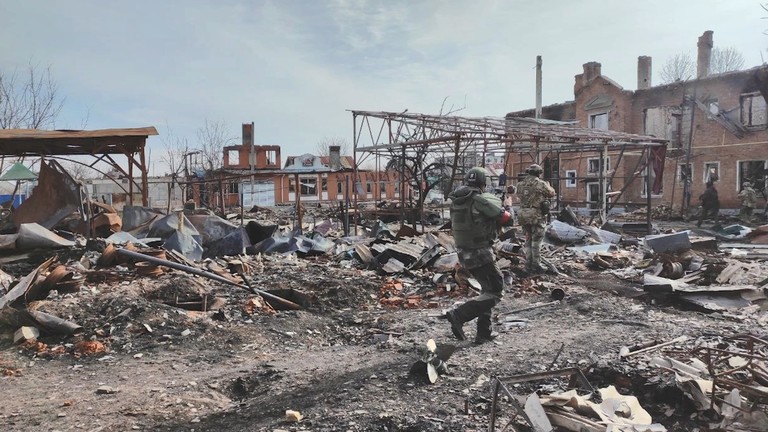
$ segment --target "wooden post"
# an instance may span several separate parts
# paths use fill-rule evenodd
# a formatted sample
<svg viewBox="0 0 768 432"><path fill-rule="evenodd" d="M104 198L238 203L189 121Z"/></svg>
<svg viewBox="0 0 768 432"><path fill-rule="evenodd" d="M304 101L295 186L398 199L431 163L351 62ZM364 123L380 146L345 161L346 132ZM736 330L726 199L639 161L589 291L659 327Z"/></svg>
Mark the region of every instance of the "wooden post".
<svg viewBox="0 0 768 432"><path fill-rule="evenodd" d="M353 171L353 193L354 207L353 212L354 236L356 236L358 232L357 222L358 212L358 193L356 185L359 178L358 170L357 149L358 142L357 131L356 119L357 115L353 112L353 160L354 164Z"/></svg>
<svg viewBox="0 0 768 432"><path fill-rule="evenodd" d="M349 176L345 174L345 185L344 192L345 196L344 203L345 207L344 214L344 220L345 236L349 236L349 205L350 201L349 196Z"/></svg>
<svg viewBox="0 0 768 432"><path fill-rule="evenodd" d="M650 173L652 168L651 165L651 148L649 145L646 149L646 200L647 222L647 234L650 235L652 234L652 219L651 212L652 208L651 201L651 195L652 191L651 178Z"/></svg>
<svg viewBox="0 0 768 432"><path fill-rule="evenodd" d="M140 149L140 163L142 187L142 205L146 207L148 204L148 198L149 190L148 183L147 168L145 154L145 147L143 144Z"/></svg>
<svg viewBox="0 0 768 432"><path fill-rule="evenodd" d="M220 205L220 209L222 214L222 217L226 218L225 205L225 201L224 203L225 197L223 183L223 182L220 177L218 182L219 186Z"/></svg>
<svg viewBox="0 0 768 432"><path fill-rule="evenodd" d="M297 220L299 232L302 232L302 223L301 200L301 185L299 181L299 175L297 172L294 176L295 182L296 207Z"/></svg>
<svg viewBox="0 0 768 432"><path fill-rule="evenodd" d="M128 157L128 166L129 188L129 202L132 207L133 205L133 192L134 188L133 165L133 156L129 153L125 153Z"/></svg>

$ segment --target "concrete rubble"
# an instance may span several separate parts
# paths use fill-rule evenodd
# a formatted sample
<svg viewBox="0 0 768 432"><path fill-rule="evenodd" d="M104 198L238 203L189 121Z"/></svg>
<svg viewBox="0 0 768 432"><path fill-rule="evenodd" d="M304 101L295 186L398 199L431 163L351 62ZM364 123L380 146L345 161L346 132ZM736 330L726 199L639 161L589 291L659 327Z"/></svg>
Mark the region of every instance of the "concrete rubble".
<svg viewBox="0 0 768 432"><path fill-rule="evenodd" d="M380 351L408 353L410 368L390 364L389 374L407 373L397 385L409 388L463 388L466 406L453 415L433 414L403 423L425 430L458 429L513 423L535 430L653 431L716 424L724 430L765 430L768 395L768 345L765 341L768 276L767 256L760 253L768 228L728 228L738 235L663 228L649 237L621 220L595 226L580 222L576 216L549 224L542 255L549 272L534 277L523 272L524 252L519 227L506 230L494 247L509 293L493 320L505 335L534 334L545 316L561 314L566 307L580 313L584 298L626 299L631 306L610 311L603 323L641 328L655 326L654 313L692 313L754 328L754 333L689 333L684 322L652 341L605 335L586 358L569 358L563 342L557 352L537 353L550 359L509 376L493 372L501 363L490 362L484 379L474 375L462 347L430 340L426 349L409 327L386 322L402 314L417 314L406 323L424 333L446 309L479 291L479 284L459 265L451 231L432 224L422 231L378 220L352 226L348 236L341 221L319 209L309 223L295 227L283 208L226 219L204 210L185 210L165 214L143 207L126 207L120 215L104 205L92 205L92 212L64 216L48 227L31 221L7 229L0 239L0 323L9 344L31 359L108 361L123 355L139 361L150 351L223 338L221 329L254 328L275 338L270 352L290 347L283 355L297 354L313 337L329 347L372 346ZM274 422L289 431L296 425L329 426L309 404L285 404ZM658 402L649 386L660 386L680 396L680 402ZM254 394L253 384L246 380L231 384L232 394ZM326 317L320 329L301 329L301 321ZM102 390L120 383L98 386L97 393L107 398L126 393ZM364 423L363 429L377 425L381 418ZM16 378L19 369L10 368L5 374ZM636 380L634 385L608 377ZM378 378L382 369L365 372ZM599 280L608 288L596 289Z"/></svg>

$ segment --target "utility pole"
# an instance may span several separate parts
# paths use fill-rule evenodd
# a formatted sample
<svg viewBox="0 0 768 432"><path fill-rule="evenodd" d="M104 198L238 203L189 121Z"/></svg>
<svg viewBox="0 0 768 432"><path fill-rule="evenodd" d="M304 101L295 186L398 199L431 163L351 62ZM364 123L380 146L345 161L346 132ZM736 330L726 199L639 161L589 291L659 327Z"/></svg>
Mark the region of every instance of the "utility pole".
<svg viewBox="0 0 768 432"><path fill-rule="evenodd" d="M536 57L536 99L535 118L541 118L542 112L542 58L540 55Z"/></svg>

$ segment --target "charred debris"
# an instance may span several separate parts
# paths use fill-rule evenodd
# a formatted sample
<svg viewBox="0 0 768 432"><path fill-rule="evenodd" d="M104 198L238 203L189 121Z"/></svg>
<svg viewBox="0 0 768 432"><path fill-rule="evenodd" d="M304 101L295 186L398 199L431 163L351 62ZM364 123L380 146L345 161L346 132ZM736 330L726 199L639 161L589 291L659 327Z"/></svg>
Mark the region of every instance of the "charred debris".
<svg viewBox="0 0 768 432"><path fill-rule="evenodd" d="M8 340L33 357L88 356L100 357L133 352L142 337L169 344L194 332L187 322L174 326L172 316L193 316L215 321L250 321L256 316L276 316L297 310L328 315L349 308L432 309L427 315L436 317L447 304L476 292L478 284L460 269L444 206L429 207L430 221L418 230L404 224L360 219L347 236L334 208L308 208L300 225L292 208L257 208L241 214L219 215L192 207L166 214L147 207L127 206L120 213L109 205L82 199L76 186L57 163L43 163L36 194L14 211L3 213L0 241L0 324ZM534 431L575 430L659 431L668 430L638 402L666 391L680 396L665 409L703 418L728 430L766 430L768 391L768 343L761 331L768 323L765 288L768 284L768 225L752 228L732 223L717 231L692 231L679 224L654 224L655 234L647 235L643 209L595 227L567 209L549 224L542 254L549 273L531 278L522 272L522 242L516 229L503 232L496 246L498 263L515 298L539 299L522 308L499 313L494 319L503 331L533 324L525 312L549 309L572 296L568 286L585 285L596 275L622 281L630 290L601 293L634 297L656 307L681 308L755 324L753 334L716 334L693 338L683 333L668 340L616 341L615 351L580 367L562 368L559 350L550 364L528 374L490 377L484 382L491 405L488 416L489 430L502 430L504 423ZM428 386L449 372L453 347L430 342L410 371L415 381ZM638 381L619 392L614 385L596 385L613 375L632 376ZM161 323L142 320L141 310L154 302L167 319ZM143 297L144 304L114 294L114 286L141 285L134 295ZM56 314L81 301L98 304L98 308L80 307L78 313ZM372 329L369 337L383 342L399 335ZM5 376L18 372L5 368Z"/></svg>

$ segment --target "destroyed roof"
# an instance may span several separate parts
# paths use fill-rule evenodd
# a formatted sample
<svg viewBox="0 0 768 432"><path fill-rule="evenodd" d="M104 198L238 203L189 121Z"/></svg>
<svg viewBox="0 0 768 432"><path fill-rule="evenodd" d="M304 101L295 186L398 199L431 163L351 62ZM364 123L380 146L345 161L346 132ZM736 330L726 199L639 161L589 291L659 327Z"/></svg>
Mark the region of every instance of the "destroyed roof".
<svg viewBox="0 0 768 432"><path fill-rule="evenodd" d="M0 176L0 180L5 181L32 180L37 179L37 175L24 165L20 162L13 165L4 173Z"/></svg>
<svg viewBox="0 0 768 432"><path fill-rule="evenodd" d="M354 158L351 156L341 156L340 161L341 169L354 169ZM328 166L330 165L330 156L320 156L321 163Z"/></svg>
<svg viewBox="0 0 768 432"><path fill-rule="evenodd" d="M51 130L29 129L10 129L0 130L0 155L64 155L85 154L89 155L98 154L124 154L126 148L135 149L144 145L147 137L151 135L159 135L155 127L150 127L92 130Z"/></svg>
<svg viewBox="0 0 768 432"><path fill-rule="evenodd" d="M667 140L651 136L621 132L580 127L569 122L519 117L464 117L449 115L431 115L411 113L352 111L354 118L365 123L375 137L379 126L370 119L380 119L383 125L392 123L398 125L392 127L410 131L419 130L426 139L412 140L408 139L394 142L385 137L375 140L370 146L356 146L357 152L388 152L394 148L423 146L428 145L431 151L455 151L456 142L482 143L487 151L500 150L533 150L581 151L591 148L600 149L607 145L615 145L644 148L648 147L665 146Z"/></svg>
<svg viewBox="0 0 768 432"><path fill-rule="evenodd" d="M330 156L318 156L309 153L298 156L290 156L286 158L285 166L283 172L313 173L332 172L342 170L354 170L354 159L349 156L340 156L340 169L332 169L330 166Z"/></svg>

